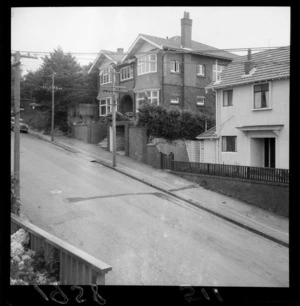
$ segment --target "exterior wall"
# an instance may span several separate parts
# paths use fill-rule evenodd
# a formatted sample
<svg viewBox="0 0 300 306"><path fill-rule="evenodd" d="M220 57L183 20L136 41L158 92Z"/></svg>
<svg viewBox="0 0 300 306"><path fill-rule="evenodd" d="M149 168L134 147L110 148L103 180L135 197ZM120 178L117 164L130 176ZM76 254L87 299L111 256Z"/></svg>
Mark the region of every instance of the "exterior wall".
<svg viewBox="0 0 300 306"><path fill-rule="evenodd" d="M175 172L172 173L189 180L197 183L205 188L221 193L261 208L275 213L282 216L287 217L289 216L289 185L263 182L252 181L214 176L204 175L199 175Z"/></svg>
<svg viewBox="0 0 300 306"><path fill-rule="evenodd" d="M87 143L98 143L102 140L107 136L107 125L102 123L96 122L98 123L93 123L81 125L73 125L72 128L72 136L76 139L81 140Z"/></svg>
<svg viewBox="0 0 300 306"><path fill-rule="evenodd" d="M129 126L128 132L129 150L129 157L130 157L141 162L146 163L147 159L147 143L148 141L147 132L146 128L138 126L130 125Z"/></svg>
<svg viewBox="0 0 300 306"><path fill-rule="evenodd" d="M220 136L237 136L237 152L221 152L221 144L219 150L218 163L257 166L261 163L258 156L255 159L253 153L251 153L251 147L257 152L262 143L251 139L276 137L276 168L289 168L289 80L278 80L270 83L271 93L270 99L272 108L264 110L253 110L253 85L249 85L233 87L233 106L225 107L222 106L222 92L220 89L217 94L217 109L216 113L217 127L217 132ZM264 131L258 132L250 132L249 136L235 127L258 125L276 125L281 124L284 125L277 138L273 132Z"/></svg>

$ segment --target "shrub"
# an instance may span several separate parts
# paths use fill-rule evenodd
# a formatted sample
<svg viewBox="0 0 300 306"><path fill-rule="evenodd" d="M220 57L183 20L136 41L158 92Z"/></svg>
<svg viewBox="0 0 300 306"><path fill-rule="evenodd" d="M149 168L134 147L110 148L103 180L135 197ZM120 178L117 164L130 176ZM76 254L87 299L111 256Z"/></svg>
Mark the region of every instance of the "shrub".
<svg viewBox="0 0 300 306"><path fill-rule="evenodd" d="M204 131L205 121L207 121L209 126L214 122L211 116L198 112L193 112L189 110L182 110L176 107L171 107L167 109L163 106L155 105L146 102L139 108L138 119L138 123L145 126L148 130L152 137L164 138L168 140L183 139L193 139Z"/></svg>
<svg viewBox="0 0 300 306"><path fill-rule="evenodd" d="M11 176L11 212L17 215L19 215L20 211L20 205L21 207L20 199L16 196L15 191L16 179L12 174Z"/></svg>
<svg viewBox="0 0 300 306"><path fill-rule="evenodd" d="M59 267L59 261L56 256L56 258L50 262L45 262L44 252L43 248L36 252L33 251L28 248L29 244L29 235L24 229L20 229L15 233L11 236L11 274L10 281L11 285L40 285L38 284L47 285L56 284L58 279L59 271L57 268ZM47 268L51 266L55 267L54 271Z"/></svg>
<svg viewBox="0 0 300 306"><path fill-rule="evenodd" d="M116 112L116 121L129 121L130 119L130 117L129 116L125 114L125 115L119 112ZM107 115L103 116L100 120L101 123L107 123L112 122L112 113L108 113Z"/></svg>

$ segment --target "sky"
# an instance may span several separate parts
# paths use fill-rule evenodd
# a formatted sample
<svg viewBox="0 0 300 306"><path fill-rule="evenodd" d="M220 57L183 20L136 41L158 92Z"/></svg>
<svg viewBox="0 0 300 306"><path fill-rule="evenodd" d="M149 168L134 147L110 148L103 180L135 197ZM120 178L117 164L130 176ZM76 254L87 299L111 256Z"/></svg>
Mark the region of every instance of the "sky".
<svg viewBox="0 0 300 306"><path fill-rule="evenodd" d="M190 17L193 21L192 28L192 40L221 49L269 47L285 46L290 45L290 6L246 7L227 6L223 7L195 6L186 7L174 6L161 6L145 7L20 7L11 9L11 51L42 52L51 52L58 47L62 48L64 52L79 53L85 54L74 54L82 66L94 61L100 49L115 51L119 48L123 48L126 53L139 34L146 34L163 38L181 35L181 20L185 11L190 13ZM41 58L37 59L24 59L21 66L24 74L29 70L35 71L42 62Z"/></svg>

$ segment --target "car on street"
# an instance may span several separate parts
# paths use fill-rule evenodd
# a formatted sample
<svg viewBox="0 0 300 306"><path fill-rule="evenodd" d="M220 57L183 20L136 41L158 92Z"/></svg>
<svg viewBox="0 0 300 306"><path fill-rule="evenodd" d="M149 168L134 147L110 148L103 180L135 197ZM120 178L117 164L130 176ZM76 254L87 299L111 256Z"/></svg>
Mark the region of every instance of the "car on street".
<svg viewBox="0 0 300 306"><path fill-rule="evenodd" d="M25 123L24 122L22 118L21 117L19 122L20 128L20 132L28 133L28 125ZM11 117L11 131L14 131L15 119L15 117Z"/></svg>

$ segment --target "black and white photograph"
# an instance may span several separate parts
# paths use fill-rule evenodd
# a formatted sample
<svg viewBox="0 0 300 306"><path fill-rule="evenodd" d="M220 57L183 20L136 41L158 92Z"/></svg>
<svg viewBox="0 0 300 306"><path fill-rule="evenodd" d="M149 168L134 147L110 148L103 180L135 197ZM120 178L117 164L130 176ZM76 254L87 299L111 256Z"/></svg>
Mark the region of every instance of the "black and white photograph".
<svg viewBox="0 0 300 306"><path fill-rule="evenodd" d="M159 6L39 7L11 7L11 89L10 130L11 156L10 285L33 285L42 300L51 299L43 285L61 290L60 285L80 286L89 285L91 293L98 286L179 286L189 302L198 300L186 288L201 287L247 287L288 288L290 284L289 231L290 102L290 64L291 8L287 6ZM203 290L200 299L222 301L217 290Z"/></svg>

